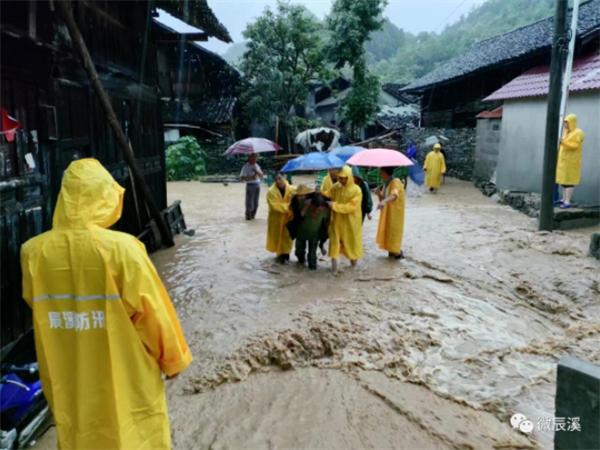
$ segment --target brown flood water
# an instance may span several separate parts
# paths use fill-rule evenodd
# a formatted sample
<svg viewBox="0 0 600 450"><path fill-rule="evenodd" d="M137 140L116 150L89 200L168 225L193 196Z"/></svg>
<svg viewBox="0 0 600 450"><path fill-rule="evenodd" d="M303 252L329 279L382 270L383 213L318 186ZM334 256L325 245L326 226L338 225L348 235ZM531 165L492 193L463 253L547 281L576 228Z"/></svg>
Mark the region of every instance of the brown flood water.
<svg viewBox="0 0 600 450"><path fill-rule="evenodd" d="M555 369L558 358L569 353L600 365L600 263L586 256L591 230L548 233L536 232L536 221L484 197L468 183L448 179L438 195L425 194L409 185L404 242L405 261L391 261L375 245L376 219L364 223L365 256L354 271L343 261L344 273L333 277L324 258L316 274L293 263L281 267L264 249L267 211L264 185L257 220L250 222L243 220L244 185L238 184L169 183L169 201L181 200L188 228L195 229L195 236L178 236L176 246L152 255L173 299L195 359L192 367L167 386L175 449L208 448L397 448L552 448L552 435L534 431L529 437L510 428L509 417L518 411L532 420L554 416Z"/></svg>
<svg viewBox="0 0 600 450"><path fill-rule="evenodd" d="M517 411L532 419L553 416L555 364L563 354L573 354L600 364L600 263L586 256L590 231L537 233L535 221L481 195L469 184L449 179L438 195L424 194L411 187L407 201L404 261L390 261L374 244L376 220L364 222L365 257L354 271L344 262L344 272L335 278L329 271L329 262L323 259L316 274L293 263L280 267L264 249L267 211L263 186L258 218L250 223L243 219L243 184L169 183L169 201L181 199L188 227L196 230L194 237L179 236L176 247L154 255L154 260L171 293L195 358L194 366L168 387L175 448L362 448L551 447L552 436L536 433L527 437L511 429L507 419Z"/></svg>

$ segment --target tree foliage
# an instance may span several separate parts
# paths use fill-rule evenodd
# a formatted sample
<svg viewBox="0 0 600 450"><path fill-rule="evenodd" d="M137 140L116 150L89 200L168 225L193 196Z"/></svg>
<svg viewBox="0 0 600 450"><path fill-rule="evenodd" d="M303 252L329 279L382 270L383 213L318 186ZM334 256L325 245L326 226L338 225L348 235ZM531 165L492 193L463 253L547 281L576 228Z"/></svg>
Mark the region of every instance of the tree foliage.
<svg viewBox="0 0 600 450"><path fill-rule="evenodd" d="M369 124L372 122L379 107L378 103L380 84L378 77L368 72L363 64L355 66L353 82L351 90L342 102L342 115L351 125L350 135L355 135L356 129Z"/></svg>
<svg viewBox="0 0 600 450"><path fill-rule="evenodd" d="M388 33L376 32L371 35L371 40L366 47L369 52L368 59L372 64L373 71L385 82L407 83L426 74L445 62L464 51L478 41L507 32L551 15L553 10L554 0L488 0L451 25L431 33L424 32L417 35L402 31L392 24L386 25ZM403 37L395 43L395 52L393 42L388 39L388 35L397 35L400 31ZM391 53L395 54L390 58L380 58L378 55ZM372 53L370 49L378 49Z"/></svg>
<svg viewBox="0 0 600 450"><path fill-rule="evenodd" d="M321 78L325 69L323 54L322 25L305 7L286 3L278 2L275 12L268 8L258 19L247 27L243 34L247 41L247 50L243 57L241 67L247 83L247 88L242 96L246 117L265 123L273 123L276 115L284 126L289 125L292 116L291 112L296 105L303 105L307 96L309 81Z"/></svg>
<svg viewBox="0 0 600 450"><path fill-rule="evenodd" d="M177 142L169 146L166 150L166 157L167 177L169 181L184 180L194 180L201 176L206 174L205 153L201 148L196 138L192 136L185 136L180 138Z"/></svg>
<svg viewBox="0 0 600 450"><path fill-rule="evenodd" d="M366 66L365 53L365 46L371 34L382 27L383 23L381 15L386 4L386 0L336 0L333 5L331 13L327 21L330 32L330 36L327 51L330 61L338 68L348 65L352 67L353 79L351 90L342 102L342 116L351 126L351 135L355 134L356 129L363 127L372 121L378 109L379 82L377 77L370 74Z"/></svg>

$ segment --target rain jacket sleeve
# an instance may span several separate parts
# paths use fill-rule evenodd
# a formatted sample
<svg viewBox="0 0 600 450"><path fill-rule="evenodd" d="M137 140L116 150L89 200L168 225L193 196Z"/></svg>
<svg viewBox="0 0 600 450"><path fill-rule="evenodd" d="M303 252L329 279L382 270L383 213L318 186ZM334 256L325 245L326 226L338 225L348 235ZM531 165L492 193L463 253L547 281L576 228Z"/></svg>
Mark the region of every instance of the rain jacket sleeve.
<svg viewBox="0 0 600 450"><path fill-rule="evenodd" d="M160 365L162 372L168 376L172 376L184 370L192 361L192 356L187 345L173 306L166 290L142 243L136 240L134 245L129 249L127 261L122 265L123 287L122 297L137 332L146 349Z"/></svg>
<svg viewBox="0 0 600 450"><path fill-rule="evenodd" d="M33 308L32 300L33 296L32 279L27 262L29 260L29 256L27 253L27 246L22 246L21 251L21 256L22 282L22 297L30 308Z"/></svg>
<svg viewBox="0 0 600 450"><path fill-rule="evenodd" d="M332 203L332 210L337 213L344 214L349 214L355 211L356 209L361 207L362 199L362 194L361 190L357 187L357 188L353 190L353 197L349 201L345 203L335 202Z"/></svg>
<svg viewBox="0 0 600 450"><path fill-rule="evenodd" d="M441 173L444 174L445 174L447 169L446 167L445 158L442 154L441 156Z"/></svg>
<svg viewBox="0 0 600 450"><path fill-rule="evenodd" d="M562 147L567 150L577 150L581 147L583 140L583 133L578 129L573 132L568 133L566 137L562 139L561 144Z"/></svg>

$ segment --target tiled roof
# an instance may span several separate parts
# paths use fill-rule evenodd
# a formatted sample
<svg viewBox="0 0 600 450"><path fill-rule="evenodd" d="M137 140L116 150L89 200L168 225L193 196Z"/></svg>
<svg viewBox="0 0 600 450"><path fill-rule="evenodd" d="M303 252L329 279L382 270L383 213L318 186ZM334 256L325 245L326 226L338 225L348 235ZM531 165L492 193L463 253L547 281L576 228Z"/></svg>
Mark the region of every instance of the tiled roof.
<svg viewBox="0 0 600 450"><path fill-rule="evenodd" d="M218 20L209 6L206 0L156 0L155 6L162 9L195 27L199 28L209 35L217 38L224 42L233 42L227 29Z"/></svg>
<svg viewBox="0 0 600 450"><path fill-rule="evenodd" d="M552 16L515 30L477 43L464 53L443 64L431 72L402 89L406 92L417 91L455 79L464 77L476 71L517 60L533 53L550 49L552 44L554 16ZM580 5L577 35L580 39L600 30L600 0L590 0ZM570 10L566 21L570 24Z"/></svg>
<svg viewBox="0 0 600 450"><path fill-rule="evenodd" d="M541 66L532 69L514 79L484 99L487 101L542 96L547 95L549 90L549 66ZM600 89L600 54L596 53L583 58L579 59L574 62L569 90L570 92L587 90Z"/></svg>

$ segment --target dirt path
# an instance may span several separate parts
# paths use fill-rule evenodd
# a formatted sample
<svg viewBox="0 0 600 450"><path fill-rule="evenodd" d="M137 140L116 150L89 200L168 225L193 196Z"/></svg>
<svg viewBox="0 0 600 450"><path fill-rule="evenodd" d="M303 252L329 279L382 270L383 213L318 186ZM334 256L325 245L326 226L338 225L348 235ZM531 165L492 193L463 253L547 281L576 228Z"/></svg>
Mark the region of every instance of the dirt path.
<svg viewBox="0 0 600 450"><path fill-rule="evenodd" d="M343 262L344 273L337 277L330 274L328 261L322 260L316 274L294 264L279 267L264 249L266 225L265 188L256 221L243 220L243 184L169 183L169 202L181 199L188 227L196 230L195 236L179 236L175 247L152 256L174 300L195 358L193 366L168 387L175 448L406 448L552 448L552 434L526 436L510 429L508 418L517 411L531 419L553 417L556 361L567 352L600 364L600 263L586 256L590 231L539 233L533 220L484 197L469 184L449 179L438 195L423 194L411 188L407 202L404 261L391 261L374 245L376 219L364 226L365 257L354 272Z"/></svg>

